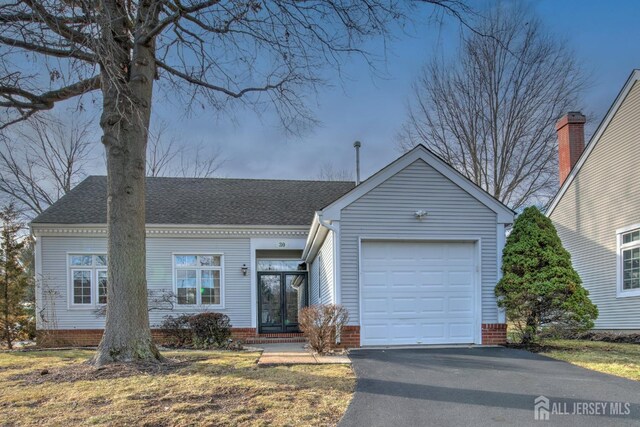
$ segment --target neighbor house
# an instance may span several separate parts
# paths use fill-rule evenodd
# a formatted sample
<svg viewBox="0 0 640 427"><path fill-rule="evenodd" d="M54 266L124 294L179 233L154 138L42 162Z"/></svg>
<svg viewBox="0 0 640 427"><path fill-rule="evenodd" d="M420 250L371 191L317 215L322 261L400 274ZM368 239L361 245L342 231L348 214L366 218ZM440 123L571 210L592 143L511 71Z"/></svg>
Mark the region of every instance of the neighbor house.
<svg viewBox="0 0 640 427"><path fill-rule="evenodd" d="M506 340L505 314L497 307L494 289L500 274L500 262L506 227L513 222L514 213L422 146L418 146L358 185L348 182L287 181L282 180L147 178L147 273L151 328L156 333L166 315L215 311L229 315L235 337L250 341L298 339L297 310L309 304L341 304L349 310L350 320L339 339L343 346L470 343L499 344ZM106 178L93 176L85 180L31 223L36 242L38 333L49 345L98 343L104 323L103 308L107 299L106 238Z"/></svg>
<svg viewBox="0 0 640 427"><path fill-rule="evenodd" d="M557 123L559 146L560 189L546 212L557 229L565 248L571 253L573 265L582 278L585 288L589 290L591 299L599 308L599 316L595 323L595 329L618 331L640 331L640 71L635 70L624 86L602 122L585 148L584 141L584 129L585 117L579 113L570 113Z"/></svg>

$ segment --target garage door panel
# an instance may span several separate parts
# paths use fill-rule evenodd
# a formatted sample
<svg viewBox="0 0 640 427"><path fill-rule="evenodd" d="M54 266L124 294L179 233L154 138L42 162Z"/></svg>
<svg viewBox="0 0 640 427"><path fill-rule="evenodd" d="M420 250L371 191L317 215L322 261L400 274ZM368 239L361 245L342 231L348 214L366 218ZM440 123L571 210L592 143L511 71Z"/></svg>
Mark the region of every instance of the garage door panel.
<svg viewBox="0 0 640 427"><path fill-rule="evenodd" d="M445 314L445 297L423 297L419 299L421 308L420 313L423 314Z"/></svg>
<svg viewBox="0 0 640 427"><path fill-rule="evenodd" d="M369 297L364 299L362 305L363 316L368 318L371 316L377 316L381 314L388 314L388 298L386 297L374 298L376 297Z"/></svg>
<svg viewBox="0 0 640 427"><path fill-rule="evenodd" d="M415 297L391 297L391 312L397 315L402 315L411 314L415 316L419 313L419 300Z"/></svg>
<svg viewBox="0 0 640 427"><path fill-rule="evenodd" d="M456 313L473 314L473 299L470 297L449 297L448 300L448 309L449 313Z"/></svg>
<svg viewBox="0 0 640 427"><path fill-rule="evenodd" d="M362 322L361 327L362 345L469 343L475 341L475 275L474 257L475 251L472 243L401 242L364 242L362 247L361 274Z"/></svg>
<svg viewBox="0 0 640 427"><path fill-rule="evenodd" d="M449 336L453 338L465 338L473 335L473 322L467 323L455 323L449 325Z"/></svg>
<svg viewBox="0 0 640 427"><path fill-rule="evenodd" d="M419 340L422 343L427 343L438 340L443 340L445 337L445 329L446 327L444 323L424 323L424 321L421 325L421 335Z"/></svg>

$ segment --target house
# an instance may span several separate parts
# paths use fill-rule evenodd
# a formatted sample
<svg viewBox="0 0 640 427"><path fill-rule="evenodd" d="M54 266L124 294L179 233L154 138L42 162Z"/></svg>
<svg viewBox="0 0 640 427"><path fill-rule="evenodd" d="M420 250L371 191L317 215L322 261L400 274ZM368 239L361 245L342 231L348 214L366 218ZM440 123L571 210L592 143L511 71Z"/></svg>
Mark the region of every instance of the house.
<svg viewBox="0 0 640 427"><path fill-rule="evenodd" d="M591 299L599 308L599 316L595 323L595 329L617 331L640 331L640 166L640 77L640 70L634 70L588 144L584 146L584 128L585 117L579 113L571 113L558 122L560 189L547 210L547 214L557 229L564 246L572 254L572 263L582 279L585 288L589 290Z"/></svg>
<svg viewBox="0 0 640 427"><path fill-rule="evenodd" d="M473 343L493 344L506 342L505 314L497 307L494 289L500 273L500 261L505 239L505 227L513 222L514 213L422 146L417 146L357 186L349 182L332 182L224 179L147 178L147 271L151 327L155 333L166 315L216 310L230 316L233 336L252 342L297 337L297 310L308 304L343 304L351 317L340 338L341 345L353 347L375 345ZM106 177L89 177L31 223L36 242L37 305L39 334L53 344L97 344L104 324L100 308L106 301Z"/></svg>

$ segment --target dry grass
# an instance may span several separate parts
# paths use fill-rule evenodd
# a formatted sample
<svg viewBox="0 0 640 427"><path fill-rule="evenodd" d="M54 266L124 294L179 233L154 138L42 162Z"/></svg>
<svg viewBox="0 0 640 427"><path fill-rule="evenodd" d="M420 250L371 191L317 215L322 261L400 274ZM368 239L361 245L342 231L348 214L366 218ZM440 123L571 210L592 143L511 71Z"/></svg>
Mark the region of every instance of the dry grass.
<svg viewBox="0 0 640 427"><path fill-rule="evenodd" d="M543 343L540 353L558 359L563 360L582 367L618 376L640 381L640 345L635 344L612 343L581 340L548 340Z"/></svg>
<svg viewBox="0 0 640 427"><path fill-rule="evenodd" d="M93 353L84 350L0 353L0 424L25 426L94 425L184 426L202 425L213 426L270 426L335 425L344 413L353 393L355 379L350 367L345 365L299 365L295 366L258 368L256 364L259 353L202 351L170 351L162 353L175 362L159 367L111 367L99 371L84 363Z"/></svg>

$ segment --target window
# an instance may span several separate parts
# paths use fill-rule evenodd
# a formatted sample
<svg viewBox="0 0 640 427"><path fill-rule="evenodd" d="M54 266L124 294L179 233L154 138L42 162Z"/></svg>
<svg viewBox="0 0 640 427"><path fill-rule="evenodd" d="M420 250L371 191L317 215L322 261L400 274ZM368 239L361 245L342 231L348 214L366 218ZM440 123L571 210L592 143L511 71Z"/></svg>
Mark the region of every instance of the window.
<svg viewBox="0 0 640 427"><path fill-rule="evenodd" d="M618 250L618 297L633 296L640 296L640 225L634 226L619 230L617 234Z"/></svg>
<svg viewBox="0 0 640 427"><path fill-rule="evenodd" d="M71 304L75 306L85 306L90 307L99 304L106 304L107 300L107 255L85 254L74 254L69 256L69 262L71 286L70 299Z"/></svg>
<svg viewBox="0 0 640 427"><path fill-rule="evenodd" d="M222 255L174 255L175 279L175 285L178 305L222 305Z"/></svg>

